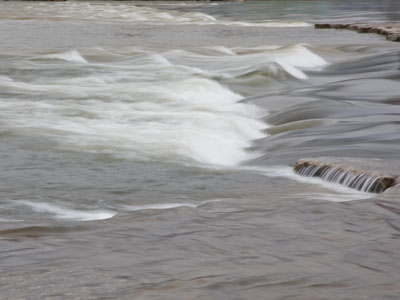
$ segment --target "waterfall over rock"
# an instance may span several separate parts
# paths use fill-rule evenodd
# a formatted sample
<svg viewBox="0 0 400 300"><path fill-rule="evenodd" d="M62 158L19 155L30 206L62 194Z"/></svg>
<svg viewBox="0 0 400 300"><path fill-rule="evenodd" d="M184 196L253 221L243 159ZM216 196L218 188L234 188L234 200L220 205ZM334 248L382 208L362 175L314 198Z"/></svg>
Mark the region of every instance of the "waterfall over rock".
<svg viewBox="0 0 400 300"><path fill-rule="evenodd" d="M399 163L391 161L378 159L342 158L320 157L322 158L310 158L298 160L294 166L295 172L302 176L313 177L319 177L330 182L339 183L351 188L366 192L376 193L380 193L397 184L399 179L400 169Z"/></svg>

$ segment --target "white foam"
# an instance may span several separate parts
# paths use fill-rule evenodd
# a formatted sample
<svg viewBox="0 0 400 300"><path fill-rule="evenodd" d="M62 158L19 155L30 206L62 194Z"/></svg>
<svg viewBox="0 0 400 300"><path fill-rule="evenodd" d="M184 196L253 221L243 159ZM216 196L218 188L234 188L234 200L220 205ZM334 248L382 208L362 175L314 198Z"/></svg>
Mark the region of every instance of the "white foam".
<svg viewBox="0 0 400 300"><path fill-rule="evenodd" d="M171 66L172 64L168 59L161 55L156 53L155 53L151 55L151 59L155 61L156 63L166 66Z"/></svg>
<svg viewBox="0 0 400 300"><path fill-rule="evenodd" d="M320 178L314 177L306 177L296 174L292 168L288 166L273 166L269 167L241 167L241 169L253 170L265 176L272 177L283 177L288 178L295 181L309 185L314 185L322 187L333 192L327 192L325 193L321 192L299 193L295 195L291 195L291 197L297 197L300 199L308 198L309 199L333 201L334 202L341 202L357 200L370 198L375 196L373 194L360 191L349 188L340 184L335 183L326 181Z"/></svg>
<svg viewBox="0 0 400 300"><path fill-rule="evenodd" d="M184 207L197 208L205 204L212 202L221 201L220 199L213 199L209 200L203 201L197 204L192 203L188 202L176 203L162 203L158 204L140 205L126 205L122 207L125 210L131 211L152 210L166 210L175 208Z"/></svg>
<svg viewBox="0 0 400 300"><path fill-rule="evenodd" d="M298 193L295 195L291 195L291 198L317 200L321 200L333 202L346 202L350 201L366 199L371 198L371 196L369 195L360 195L356 193L352 192L347 194L343 192L344 193Z"/></svg>
<svg viewBox="0 0 400 300"><path fill-rule="evenodd" d="M8 83L13 81L13 79L8 76L2 75L0 75L0 82L3 82Z"/></svg>
<svg viewBox="0 0 400 300"><path fill-rule="evenodd" d="M253 72L279 72L278 67L284 68L294 76L304 78L302 70L325 65L325 61L314 54L304 45L295 45L287 47L271 48L242 49L242 54L232 55L235 49L226 48L210 53L210 48L193 50L178 50L159 53L136 50L127 54L120 53L117 57L112 53L103 60L93 62L100 51L96 49L92 58L88 49L81 52L90 58L90 63L71 65L70 76L42 76L29 81L17 80L0 80L0 89L14 93L18 100L6 98L0 100L2 119L10 128L32 135L43 136L57 143L62 149L107 154L139 161L163 161L185 163L199 163L222 166L235 166L258 155L247 150L254 140L266 136L263 130L269 127L261 119L268 113L250 104L242 101L243 97L211 78L234 78ZM40 61L35 57L26 60L34 59L31 68L36 68L39 74L42 69L47 69L54 56L41 56ZM80 53L74 50L51 55L59 57L80 57Z"/></svg>
<svg viewBox="0 0 400 300"><path fill-rule="evenodd" d="M296 44L284 47L270 46L271 47L240 48L224 49L225 52L231 51L225 55L220 55L214 56L206 54L180 50L169 51L163 54L171 61L180 63L183 59L188 64L194 67L205 69L215 75L219 74L223 77L237 77L256 72L263 72L267 74L275 75L279 72L278 68L281 68L292 76L303 80L308 78L304 71L312 69L313 70L318 70L329 64L324 59L311 51L306 44Z"/></svg>
<svg viewBox="0 0 400 300"><path fill-rule="evenodd" d="M236 55L236 54L233 49L227 47L221 46L209 46L211 47L206 47L206 49L210 49L221 53L224 54L232 55Z"/></svg>
<svg viewBox="0 0 400 300"><path fill-rule="evenodd" d="M198 207L198 205L191 203L164 203L162 204L145 205L133 206L124 206L122 207L126 210L132 211L149 210L163 210L181 207L189 207L194 208Z"/></svg>
<svg viewBox="0 0 400 300"><path fill-rule="evenodd" d="M26 200L17 202L30 207L34 210L38 212L48 213L54 215L55 219L65 220L78 221L101 220L111 218L118 213L108 210L80 210L72 209L57 205L41 202L24 201Z"/></svg>
<svg viewBox="0 0 400 300"><path fill-rule="evenodd" d="M255 156L246 150L251 144L253 140L265 136L261 131L267 127L259 118L265 114L252 105L239 102L244 98L213 80L204 77L190 67L175 66L160 54L137 55L129 62L96 64L94 73L88 68L90 75L82 77L62 78L53 77L37 78L38 82L15 82L0 84L4 88L24 94L40 94L40 101L10 101L6 99L0 102L5 118L14 129L33 132L54 139L64 148L77 151L105 153L136 160L192 161L220 165L236 165ZM104 75L97 73L99 68L105 71Z"/></svg>
<svg viewBox="0 0 400 300"><path fill-rule="evenodd" d="M43 55L42 58L58 59L70 62L77 63L88 63L86 59L82 57L82 55L76 50L71 50L69 51L51 54Z"/></svg>
<svg viewBox="0 0 400 300"><path fill-rule="evenodd" d="M4 218L0 217L0 222L6 223L7 222L21 222L24 220L20 220L14 219Z"/></svg>
<svg viewBox="0 0 400 300"><path fill-rule="evenodd" d="M280 47L275 49L277 54L284 58L284 61L297 67L310 68L325 66L327 63L325 60L314 53L309 49L309 45L300 43L301 44L294 44ZM287 54L282 56L282 53Z"/></svg>

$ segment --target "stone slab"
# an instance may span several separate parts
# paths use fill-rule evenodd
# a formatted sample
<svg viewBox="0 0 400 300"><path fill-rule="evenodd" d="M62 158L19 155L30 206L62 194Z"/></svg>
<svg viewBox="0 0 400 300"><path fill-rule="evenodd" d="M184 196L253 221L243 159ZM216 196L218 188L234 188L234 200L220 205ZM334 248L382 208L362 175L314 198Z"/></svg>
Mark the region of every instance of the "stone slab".
<svg viewBox="0 0 400 300"><path fill-rule="evenodd" d="M321 23L313 25L317 29L343 29L352 30L356 31L360 33L374 33L386 36L386 39L392 41L400 42L400 21L396 22L376 23L349 23L336 24Z"/></svg>

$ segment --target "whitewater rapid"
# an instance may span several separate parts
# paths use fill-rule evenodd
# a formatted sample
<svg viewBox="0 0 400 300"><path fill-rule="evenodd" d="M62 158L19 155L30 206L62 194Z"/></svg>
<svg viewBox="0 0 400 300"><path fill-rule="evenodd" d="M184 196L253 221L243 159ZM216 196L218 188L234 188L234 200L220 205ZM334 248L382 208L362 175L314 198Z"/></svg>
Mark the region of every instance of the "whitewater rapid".
<svg viewBox="0 0 400 300"><path fill-rule="evenodd" d="M249 80L253 76L267 79L275 77L302 80L308 79L303 70L320 68L327 64L325 60L313 53L304 45L295 45L288 47L234 48L218 47L157 52L143 49L131 49L118 52L100 48L45 53L9 59L8 70L18 70L20 75L3 75L0 79L0 87L3 92L0 103L3 114L2 123L17 134L40 136L67 150L100 153L136 161L162 161L229 166L234 166L258 156L257 152L249 151L253 141L267 135L265 130L269 126L262 120L269 112L248 102L243 102L244 97L228 87L231 81ZM23 73L29 69L42 75L35 78L28 78Z"/></svg>

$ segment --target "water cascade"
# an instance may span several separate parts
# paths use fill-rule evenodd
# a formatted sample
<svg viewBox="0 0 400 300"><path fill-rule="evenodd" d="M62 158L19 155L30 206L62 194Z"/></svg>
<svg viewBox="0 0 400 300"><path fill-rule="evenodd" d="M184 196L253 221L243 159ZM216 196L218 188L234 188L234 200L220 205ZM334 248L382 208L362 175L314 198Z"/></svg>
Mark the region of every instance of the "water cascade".
<svg viewBox="0 0 400 300"><path fill-rule="evenodd" d="M338 159L330 158L318 158L316 159L301 159L297 161L294 167L295 172L302 176L313 177L319 177L327 181L338 183L357 190L373 193L380 193L393 186L396 185L398 176L394 175L398 170L392 166L390 166L390 162L386 162L378 159L369 159L343 158Z"/></svg>

